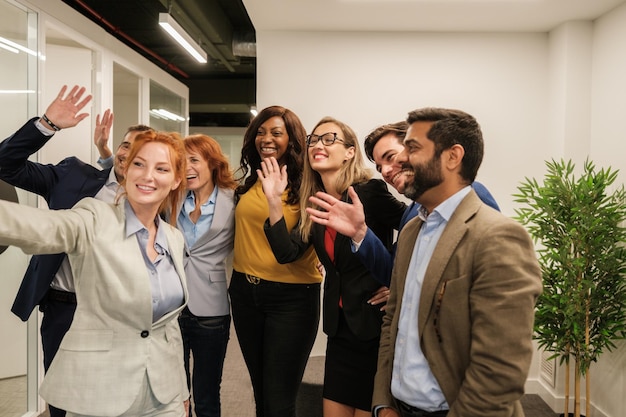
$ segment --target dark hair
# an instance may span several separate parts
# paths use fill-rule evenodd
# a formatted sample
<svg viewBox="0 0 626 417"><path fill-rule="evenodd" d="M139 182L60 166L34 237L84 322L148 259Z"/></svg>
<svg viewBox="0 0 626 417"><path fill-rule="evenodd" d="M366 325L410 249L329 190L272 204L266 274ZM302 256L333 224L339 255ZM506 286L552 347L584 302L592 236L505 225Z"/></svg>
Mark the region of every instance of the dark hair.
<svg viewBox="0 0 626 417"><path fill-rule="evenodd" d="M364 150L366 155L370 161L374 162L373 151L377 143L381 138L390 134L394 134L400 143L402 143L408 127L408 123L405 121L401 121L395 123L383 125L375 129L366 136L364 143Z"/></svg>
<svg viewBox="0 0 626 417"><path fill-rule="evenodd" d="M416 122L431 122L432 124L427 134L428 139L435 143L435 156L438 157L445 150L456 144L461 145L465 150L460 173L461 177L471 183L475 178L482 161L484 149L483 139L480 126L474 117L460 110L440 108L423 108L409 112L407 119L409 125Z"/></svg>
<svg viewBox="0 0 626 417"><path fill-rule="evenodd" d="M221 148L217 141L208 135L200 134L196 134L188 136L184 140L184 144L186 152L195 152L202 156L207 162L212 174L212 179L215 185L220 188L232 189L236 188L237 184L233 177L229 162L227 158L223 153Z"/></svg>
<svg viewBox="0 0 626 417"><path fill-rule="evenodd" d="M161 143L167 145L169 150L174 177L180 179L180 185L175 189L170 191L168 196L161 204L159 208L159 213L175 213L186 191L186 156L183 141L179 134L175 132L158 132L152 129L138 134L131 146L127 159L125 171L137 155L140 149L147 143ZM170 216L170 223L176 227L176 216ZM124 179L121 184L123 188L126 184L126 174Z"/></svg>
<svg viewBox="0 0 626 417"><path fill-rule="evenodd" d="M132 125L128 127L126 132L124 135L125 137L128 133L135 132L154 131L154 129L149 126L141 124L136 124L138 125Z"/></svg>
<svg viewBox="0 0 626 417"><path fill-rule="evenodd" d="M303 163L305 144L306 131L297 115L290 110L281 106L270 106L260 111L258 115L253 119L245 132L239 169L240 175L237 179L244 182L236 190L237 197L245 193L254 185L258 178L256 170L261 168L261 158L257 151L255 142L260 126L272 117L281 117L284 122L289 141L285 155L285 162L287 167L288 183L287 187L288 193L286 202L291 205L299 203L299 190L302 179Z"/></svg>

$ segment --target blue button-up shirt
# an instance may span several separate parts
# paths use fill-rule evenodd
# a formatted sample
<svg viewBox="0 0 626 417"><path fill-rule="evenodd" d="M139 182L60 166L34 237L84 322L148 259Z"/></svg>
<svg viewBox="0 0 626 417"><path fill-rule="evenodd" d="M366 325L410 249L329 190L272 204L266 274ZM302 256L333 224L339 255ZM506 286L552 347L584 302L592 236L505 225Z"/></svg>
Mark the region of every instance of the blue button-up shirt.
<svg viewBox="0 0 626 417"><path fill-rule="evenodd" d="M184 300L184 294L181 280L174 266L169 250L165 232L161 226L162 221L158 216L155 220L157 227L157 231L154 243L154 248L158 255L154 262L149 259L146 248L148 243L149 233L142 223L137 218L128 201L125 201L126 227L126 236L127 238L135 234L149 275L152 293L153 322L155 322L170 311L174 310L183 304Z"/></svg>
<svg viewBox="0 0 626 417"><path fill-rule="evenodd" d="M190 213L196 208L195 196L193 192L189 191L185 200L181 211L178 218L178 222L183 232L187 246L190 248L196 243L197 239L205 234L210 229L214 215L216 202L218 191L218 187L214 187L214 189L206 203L202 204L201 209L201 215L195 223L190 219Z"/></svg>
<svg viewBox="0 0 626 417"><path fill-rule="evenodd" d="M422 206L419 210L418 215L424 222L419 233L414 247L407 274L400 312L399 322L394 355L391 389L392 395L396 398L415 407L428 411L444 410L449 408L439 384L431 371L426 358L421 350L418 329L418 320L419 302L422 285L428 265L440 238L449 220L462 200L471 191L469 186L459 191L435 208L429 215Z"/></svg>

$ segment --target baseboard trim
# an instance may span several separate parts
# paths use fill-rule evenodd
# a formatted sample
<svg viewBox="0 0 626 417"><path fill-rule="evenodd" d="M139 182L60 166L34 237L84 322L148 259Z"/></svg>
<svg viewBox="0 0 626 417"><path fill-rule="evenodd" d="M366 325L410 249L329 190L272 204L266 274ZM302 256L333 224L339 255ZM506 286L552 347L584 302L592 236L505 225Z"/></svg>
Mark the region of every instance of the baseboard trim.
<svg viewBox="0 0 626 417"><path fill-rule="evenodd" d="M546 404L556 413L564 413L564 395L556 393L553 388L548 386L539 379L527 379L525 386L526 393L539 395ZM613 417L608 415L603 411L597 407L592 403L590 404L591 412L591 416L596 417ZM569 410L573 410L574 404L574 399L570 397ZM584 411L586 399L583 397L581 400L581 406Z"/></svg>

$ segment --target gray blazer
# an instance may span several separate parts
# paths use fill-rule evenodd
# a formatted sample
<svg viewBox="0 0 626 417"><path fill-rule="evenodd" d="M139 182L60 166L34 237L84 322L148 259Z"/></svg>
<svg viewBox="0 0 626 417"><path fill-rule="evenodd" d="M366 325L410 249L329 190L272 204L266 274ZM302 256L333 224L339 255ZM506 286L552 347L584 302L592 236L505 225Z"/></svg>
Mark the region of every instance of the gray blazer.
<svg viewBox="0 0 626 417"><path fill-rule="evenodd" d="M450 219L436 247L425 273L419 302L418 327L421 348L450 408L448 417L474 416L495 417L523 417L523 411L519 401L524 392L524 387L533 352L532 337L535 302L542 289L541 274L531 239L522 226L482 203L472 190L462 201ZM377 372L372 406L395 405L390 390L396 339L405 283L414 245L422 223L419 218L413 218L402 230L399 237L390 287L390 296L383 321Z"/></svg>
<svg viewBox="0 0 626 417"><path fill-rule="evenodd" d="M234 242L234 190L218 188L214 217L209 231L199 238L191 248L185 246L184 266L189 290L189 296L188 307L192 314L202 317L224 316L230 314L230 308L227 287L227 281L226 260L232 253Z"/></svg>
<svg viewBox="0 0 626 417"><path fill-rule="evenodd" d="M159 402L167 404L181 394L183 400L188 398L181 336L177 318L184 305L168 313L152 324L152 295L149 275L135 236L126 237L124 204L110 205L92 198L85 198L70 210L46 210L0 201L0 244L17 246L27 253L51 253L66 252L73 270L76 288L77 308L74 319L43 381L40 392L45 400L56 407L79 414L105 416L115 416L124 413L133 403L139 392L146 373L155 397ZM183 259L184 241L179 231L162 221L173 262L183 285L185 301L189 298L184 277Z"/></svg>

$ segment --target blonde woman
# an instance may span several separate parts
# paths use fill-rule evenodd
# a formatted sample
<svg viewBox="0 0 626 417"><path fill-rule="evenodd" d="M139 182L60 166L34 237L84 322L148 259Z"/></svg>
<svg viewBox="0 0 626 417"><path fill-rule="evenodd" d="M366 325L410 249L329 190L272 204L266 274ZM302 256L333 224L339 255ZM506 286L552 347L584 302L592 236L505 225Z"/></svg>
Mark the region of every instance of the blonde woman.
<svg viewBox="0 0 626 417"><path fill-rule="evenodd" d="M323 328L328 337L324 380L323 405L324 417L355 416L369 416L383 311L371 302L372 296L381 289L380 285L352 251L351 240L330 228L315 224L306 210L312 206L308 199L320 190L342 201L348 201L355 191L363 205L367 224L387 246L391 247L393 230L397 228L405 207L389 193L384 181L371 179L371 173L365 168L356 135L350 127L335 118L326 117L319 122L307 138L307 155L305 159L300 201L301 221L299 227L290 233L285 223L280 204L280 197L286 183L286 171L272 158L264 160L259 174L269 205L269 217L265 229L267 238L278 261L282 263L294 261L312 245L326 270L323 303Z"/></svg>

